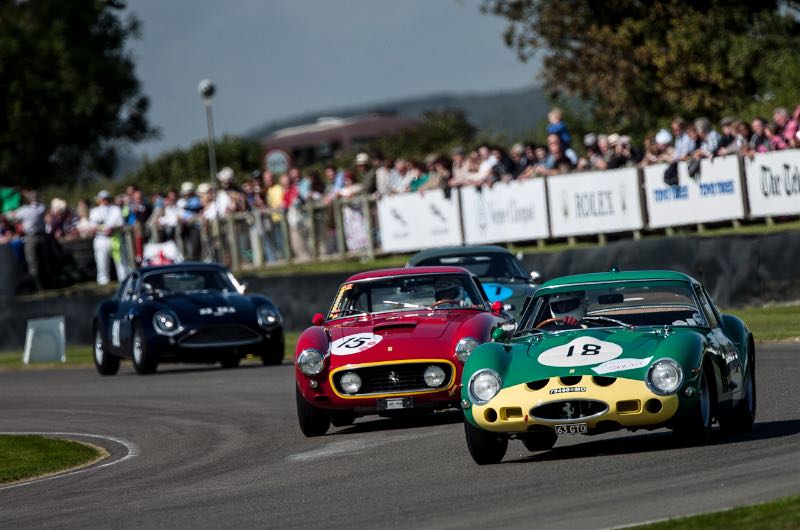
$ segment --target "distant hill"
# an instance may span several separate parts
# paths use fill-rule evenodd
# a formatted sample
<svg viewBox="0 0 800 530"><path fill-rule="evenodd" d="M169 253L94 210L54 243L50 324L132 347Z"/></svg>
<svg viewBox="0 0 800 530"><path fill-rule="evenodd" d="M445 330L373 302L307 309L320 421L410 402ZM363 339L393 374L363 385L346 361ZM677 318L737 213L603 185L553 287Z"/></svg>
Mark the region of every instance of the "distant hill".
<svg viewBox="0 0 800 530"><path fill-rule="evenodd" d="M401 116L418 118L426 111L446 109L463 109L468 119L478 130L481 135L498 136L506 142L529 138L534 130L542 125L549 107L548 98L542 89L533 86L520 89L488 93L441 94L328 109L307 113L269 122L246 133L248 137L263 138L280 129L314 122L321 117L349 117L378 112L392 112Z"/></svg>

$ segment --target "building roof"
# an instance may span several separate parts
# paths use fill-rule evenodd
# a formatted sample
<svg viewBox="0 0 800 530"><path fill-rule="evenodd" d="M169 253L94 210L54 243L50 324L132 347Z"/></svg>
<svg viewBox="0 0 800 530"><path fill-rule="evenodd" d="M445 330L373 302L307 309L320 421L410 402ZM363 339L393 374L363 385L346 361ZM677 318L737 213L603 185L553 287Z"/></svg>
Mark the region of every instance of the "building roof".
<svg viewBox="0 0 800 530"><path fill-rule="evenodd" d="M318 119L316 122L278 130L263 140L263 144L268 148L283 148L290 149L295 147L326 144L344 139L354 140L369 139L398 132L403 129L409 128L419 123L415 119L390 115L376 114L372 115L343 118L328 117Z"/></svg>

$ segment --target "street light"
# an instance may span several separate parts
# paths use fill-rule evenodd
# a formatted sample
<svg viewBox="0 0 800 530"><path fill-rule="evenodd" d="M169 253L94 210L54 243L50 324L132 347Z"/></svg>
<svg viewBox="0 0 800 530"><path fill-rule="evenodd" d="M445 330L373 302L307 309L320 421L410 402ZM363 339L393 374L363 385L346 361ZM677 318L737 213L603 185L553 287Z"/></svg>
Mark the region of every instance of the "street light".
<svg viewBox="0 0 800 530"><path fill-rule="evenodd" d="M216 163L213 126L212 107L211 102L217 88L210 79L203 79L198 86L198 91L203 101L206 111L208 134L208 146L210 173L210 180L213 185L217 172Z"/></svg>

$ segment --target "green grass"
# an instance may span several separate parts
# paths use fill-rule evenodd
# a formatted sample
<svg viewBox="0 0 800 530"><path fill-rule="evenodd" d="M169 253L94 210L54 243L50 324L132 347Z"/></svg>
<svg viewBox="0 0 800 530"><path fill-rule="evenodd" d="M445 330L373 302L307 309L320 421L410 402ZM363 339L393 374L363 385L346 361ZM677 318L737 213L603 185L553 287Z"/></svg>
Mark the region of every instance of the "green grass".
<svg viewBox="0 0 800 530"><path fill-rule="evenodd" d="M726 530L744 528L751 530L779 530L800 529L800 496L795 496L751 507L745 507L709 514L676 519L634 527L638 529L657 530L692 530L696 529L709 530Z"/></svg>
<svg viewBox="0 0 800 530"><path fill-rule="evenodd" d="M48 474L78 466L92 461L99 457L100 453L95 448L73 441L49 438L43 436L23 435L0 435L0 484Z"/></svg>
<svg viewBox="0 0 800 530"><path fill-rule="evenodd" d="M781 305L758 308L748 308L727 310L727 312L743 319L754 334L756 341L764 341L785 340L800 337L800 305Z"/></svg>

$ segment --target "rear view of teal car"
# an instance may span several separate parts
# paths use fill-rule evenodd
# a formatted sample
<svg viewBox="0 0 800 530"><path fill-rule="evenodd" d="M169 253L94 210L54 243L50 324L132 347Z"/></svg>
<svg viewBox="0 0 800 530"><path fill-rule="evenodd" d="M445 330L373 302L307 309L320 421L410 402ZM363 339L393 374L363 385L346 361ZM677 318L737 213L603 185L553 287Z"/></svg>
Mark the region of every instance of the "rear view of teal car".
<svg viewBox="0 0 800 530"><path fill-rule="evenodd" d="M627 430L670 428L686 442L695 443L705 441L715 419L726 433L750 430L756 415L756 370L754 337L742 320L720 313L701 284L687 275L669 271L612 272L561 277L543 284L524 307L517 328L512 332L499 328L493 333L494 341L475 348L465 364L462 381L462 407L465 413L465 432L468 449L477 464L497 463L503 459L510 439L519 439L530 452L552 448L560 435L594 434L623 429Z"/></svg>
<svg viewBox="0 0 800 530"><path fill-rule="evenodd" d="M482 246L469 246L443 247L421 251L410 258L406 266L456 266L465 268L479 278L490 302L502 301L510 315L519 312L524 299L534 293L539 277L538 273L527 273L517 257L503 247L488 245Z"/></svg>

